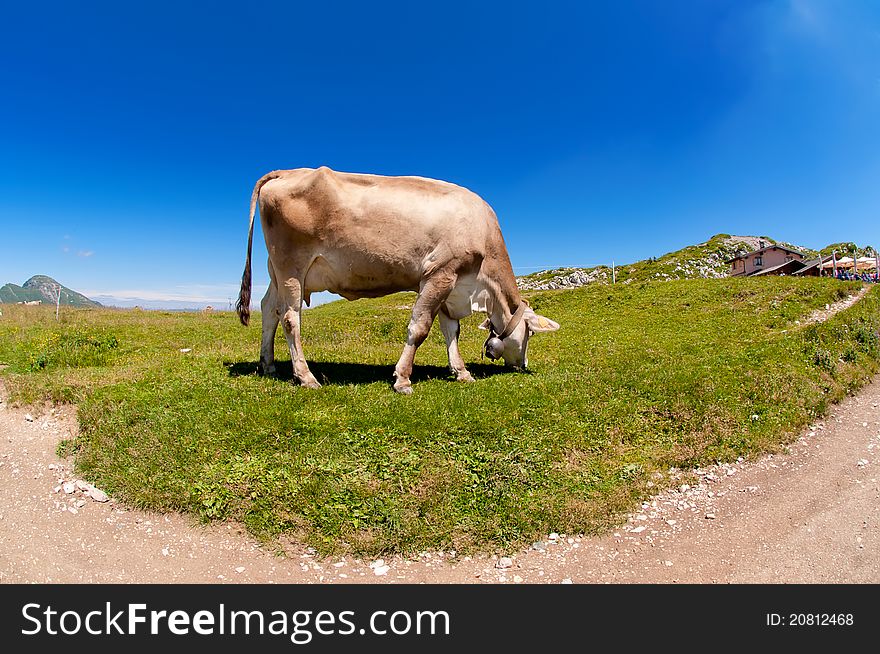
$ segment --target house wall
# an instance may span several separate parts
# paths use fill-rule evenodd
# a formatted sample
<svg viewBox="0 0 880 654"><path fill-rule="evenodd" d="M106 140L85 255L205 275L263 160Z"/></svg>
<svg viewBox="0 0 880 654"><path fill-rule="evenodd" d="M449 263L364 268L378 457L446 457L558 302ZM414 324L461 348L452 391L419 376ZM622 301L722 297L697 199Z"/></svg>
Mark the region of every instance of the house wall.
<svg viewBox="0 0 880 654"><path fill-rule="evenodd" d="M731 263L730 276L741 276L745 275L745 265L743 259L734 259Z"/></svg>
<svg viewBox="0 0 880 654"><path fill-rule="evenodd" d="M734 260L731 264L731 276L735 276L750 275L765 269L785 263L787 258L803 260L803 256L786 251L775 247L771 247L764 251L759 253L751 253L741 258Z"/></svg>

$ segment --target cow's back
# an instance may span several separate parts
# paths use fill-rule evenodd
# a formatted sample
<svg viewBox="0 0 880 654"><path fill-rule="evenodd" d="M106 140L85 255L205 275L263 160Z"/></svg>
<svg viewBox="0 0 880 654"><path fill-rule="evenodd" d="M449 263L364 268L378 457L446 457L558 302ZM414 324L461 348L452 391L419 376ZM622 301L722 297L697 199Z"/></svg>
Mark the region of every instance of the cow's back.
<svg viewBox="0 0 880 654"><path fill-rule="evenodd" d="M347 297L372 296L418 288L420 280L434 268L441 265L465 268L478 266L487 252L496 248L500 233L494 213L484 201L471 191L450 183L418 177L398 177L334 172L326 168L289 170L264 185L260 198L261 219L270 256L274 265L297 270L305 268L309 278L308 291L331 290Z"/></svg>
<svg viewBox="0 0 880 654"><path fill-rule="evenodd" d="M322 166L317 169L295 169L267 182L261 192L261 211L269 209L271 213L282 215L291 226L306 233L321 237L333 236L330 230L343 231L349 226L340 222L345 219L363 221L354 223L354 227L368 229L372 223L378 227L385 222L398 221L409 228L421 232L436 228L447 230L451 227L466 227L471 231L483 231L488 219L494 219L494 215L488 206L479 196L465 188L443 181L411 176L398 177L336 172ZM309 215L302 215L308 209Z"/></svg>

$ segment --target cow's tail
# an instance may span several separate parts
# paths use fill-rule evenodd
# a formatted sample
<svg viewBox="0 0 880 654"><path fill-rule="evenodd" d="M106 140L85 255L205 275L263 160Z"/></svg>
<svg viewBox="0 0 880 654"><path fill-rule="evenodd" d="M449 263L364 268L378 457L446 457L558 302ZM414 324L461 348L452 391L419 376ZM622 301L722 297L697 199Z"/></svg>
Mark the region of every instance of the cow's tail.
<svg viewBox="0 0 880 654"><path fill-rule="evenodd" d="M251 199L250 207L248 241L246 261L241 283L241 288L236 305L236 309L242 324L248 326L250 319L250 309L252 282L251 261L254 221L256 206L260 191L264 184L273 179L280 177L285 171L274 171L267 174L258 180L254 188Z"/></svg>

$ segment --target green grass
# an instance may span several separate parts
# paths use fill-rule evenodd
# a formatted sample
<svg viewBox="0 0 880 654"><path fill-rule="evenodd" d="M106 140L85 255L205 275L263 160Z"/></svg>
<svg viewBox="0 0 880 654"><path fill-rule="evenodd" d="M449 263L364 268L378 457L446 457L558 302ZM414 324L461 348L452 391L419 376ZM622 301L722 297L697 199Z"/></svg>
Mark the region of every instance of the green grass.
<svg viewBox="0 0 880 654"><path fill-rule="evenodd" d="M529 374L503 373L503 367L478 359L483 336L476 315L462 325L462 351L477 382L457 384L446 370L445 348L437 328L418 352L412 397L399 396L391 390L392 372L404 338L412 295L402 294L374 301L340 302L308 310L304 317L306 355L323 388L315 392L290 385L291 365L282 338L278 337L279 378L256 376L260 327L240 328L234 315L67 309L58 325L47 308L4 306L0 326L0 372L15 401L31 405L45 400L77 403L80 437L63 447L83 474L113 495L137 506L190 513L205 519L236 519L262 539L285 534L328 552L379 553L453 547L461 551L506 549L527 543L548 532L591 533L604 531L646 494L648 479L662 486L671 466L681 468L777 450L799 430L880 370L880 288L827 323L802 328L795 323L811 311L855 291L860 286L824 279L769 278L638 283L532 294L531 305L563 326L559 332L531 339Z"/></svg>

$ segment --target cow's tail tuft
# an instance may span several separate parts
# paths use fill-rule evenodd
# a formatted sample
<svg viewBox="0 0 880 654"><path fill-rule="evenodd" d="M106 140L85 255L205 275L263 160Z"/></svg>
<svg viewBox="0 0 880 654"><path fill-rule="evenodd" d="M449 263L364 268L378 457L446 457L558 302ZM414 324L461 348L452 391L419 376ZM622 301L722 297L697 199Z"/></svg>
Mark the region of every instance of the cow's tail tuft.
<svg viewBox="0 0 880 654"><path fill-rule="evenodd" d="M251 286L252 285L251 272L251 259L249 250L242 278L240 292L236 305L236 309L241 322L244 326L249 326L250 316Z"/></svg>
<svg viewBox="0 0 880 654"><path fill-rule="evenodd" d="M240 293L236 305L236 310L243 325L248 326L250 319L250 309L252 284L251 259L254 221L256 206L260 191L263 185L272 179L280 177L285 171L273 171L262 177L256 184L253 191L250 206L248 241L246 261L241 283Z"/></svg>

